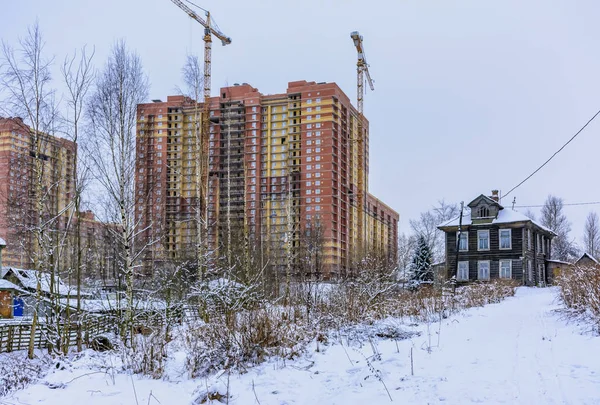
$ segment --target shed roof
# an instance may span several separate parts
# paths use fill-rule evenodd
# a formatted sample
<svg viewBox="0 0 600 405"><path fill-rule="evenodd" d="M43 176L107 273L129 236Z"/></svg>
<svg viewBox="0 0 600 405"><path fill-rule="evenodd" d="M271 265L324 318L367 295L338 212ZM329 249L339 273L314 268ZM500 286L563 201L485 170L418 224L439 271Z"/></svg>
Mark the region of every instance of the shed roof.
<svg viewBox="0 0 600 405"><path fill-rule="evenodd" d="M37 290L37 283L38 273L36 270L22 269L11 267L4 272L3 277L5 277L10 270L19 281L24 289ZM74 295L76 294L76 290L74 287L70 287L57 277L55 280L54 292L61 296ZM50 286L51 286L51 274L44 272L39 272L41 290L46 293L52 293Z"/></svg>
<svg viewBox="0 0 600 405"><path fill-rule="evenodd" d="M11 282L7 280L4 280L0 279L0 290L17 290L21 291L21 290L18 286Z"/></svg>
<svg viewBox="0 0 600 405"><path fill-rule="evenodd" d="M588 253L586 252L575 262L577 263L586 257L587 257L594 262L594 263L599 264L598 260Z"/></svg>

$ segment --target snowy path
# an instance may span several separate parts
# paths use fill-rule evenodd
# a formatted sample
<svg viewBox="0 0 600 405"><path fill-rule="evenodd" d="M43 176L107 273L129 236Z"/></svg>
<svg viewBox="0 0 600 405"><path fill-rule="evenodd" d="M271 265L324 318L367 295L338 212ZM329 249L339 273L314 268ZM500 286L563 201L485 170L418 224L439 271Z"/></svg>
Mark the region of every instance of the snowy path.
<svg viewBox="0 0 600 405"><path fill-rule="evenodd" d="M376 378L364 356L371 357L374 351L368 344L359 349L336 344L325 347L325 351L315 352L314 346L304 358L293 362L271 361L240 375L230 375L229 384L232 397L229 403L237 405L253 404L268 405L299 404L385 404L390 402L384 383L395 403L422 404L600 404L600 338L579 333L578 326L569 324L552 310L559 308L555 301L556 289L519 288L516 296L498 304L469 310L465 314L442 321L438 347L438 324L431 325L431 353L426 350L429 339L425 326L420 327L423 335L397 343L380 339L375 344L382 358L371 363L374 370L381 370L383 383ZM69 383L67 388L51 390L44 384L33 385L10 398L0 399L0 404L39 404L64 405L135 404L131 378L117 374L115 381L103 374L93 374ZM185 381L178 383L133 378L140 404L158 404L153 397L148 400L150 391L163 404L189 404L194 388L205 381ZM70 380L91 371L86 368L53 373L46 379L53 382ZM412 346L414 361L414 376L411 376L410 352ZM223 388L227 383L226 374L219 380Z"/></svg>
<svg viewBox="0 0 600 405"><path fill-rule="evenodd" d="M379 341L378 348L383 360L374 363L375 368L382 370L383 379L395 402L415 404L463 404L467 403L502 404L600 404L600 338L581 335L574 325L568 325L552 310L558 307L555 302L556 290L520 288L516 296L498 304L470 310L466 314L443 322L440 335L440 345L427 352L428 338L426 331L420 337L400 343L398 354L395 342ZM391 402L382 384L372 377L368 367L361 355L349 349L348 354L356 364L351 366L341 346L332 346L325 354L315 353L311 360L316 362L307 372L289 368L273 372L262 367L231 382L233 393L243 390L254 380L256 394L261 404L378 404ZM437 346L437 324L432 326L432 346ZM410 346L413 346L414 376L410 376ZM362 351L368 356L372 354L371 347L364 347ZM241 398L254 398L254 392L248 392Z"/></svg>

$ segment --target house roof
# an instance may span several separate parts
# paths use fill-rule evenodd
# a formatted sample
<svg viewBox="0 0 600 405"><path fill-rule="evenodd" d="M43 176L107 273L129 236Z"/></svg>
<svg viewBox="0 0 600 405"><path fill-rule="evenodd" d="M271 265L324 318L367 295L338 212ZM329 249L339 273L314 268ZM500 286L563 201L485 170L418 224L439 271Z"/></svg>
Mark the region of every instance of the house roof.
<svg viewBox="0 0 600 405"><path fill-rule="evenodd" d="M586 252L575 262L577 263L586 257L587 257L595 263L598 264L600 264L597 259L596 259L591 255Z"/></svg>
<svg viewBox="0 0 600 405"><path fill-rule="evenodd" d="M558 260L552 259L548 259L545 261L552 263L556 263L568 265L571 265L571 263L569 262Z"/></svg>
<svg viewBox="0 0 600 405"><path fill-rule="evenodd" d="M1 246L5 247L6 245L6 241L2 238L0 238L0 246Z"/></svg>
<svg viewBox="0 0 600 405"><path fill-rule="evenodd" d="M472 208L473 207L478 205L480 201L480 200L484 200L489 203L489 204L498 206L501 210L505 207L499 204L499 202L489 197L482 194L481 194L469 203L467 206Z"/></svg>
<svg viewBox="0 0 600 405"><path fill-rule="evenodd" d="M0 279L0 290L17 290L21 291L21 290L18 286L11 282L7 280L4 280Z"/></svg>
<svg viewBox="0 0 600 405"><path fill-rule="evenodd" d="M3 278L12 271L12 272L19 281L24 289L37 290L37 283L38 273L36 270L22 269L11 267L7 269L6 268L4 273ZM72 295L76 294L76 289L65 284L58 278L55 279L54 293L57 293L62 296ZM51 293L51 274L44 272L39 272L40 283L41 285L41 290L46 293Z"/></svg>
<svg viewBox="0 0 600 405"><path fill-rule="evenodd" d="M554 232L540 224L523 214L508 208L504 208L499 211L497 217L492 220L491 224L504 224L526 222L531 222L536 226L549 233L556 236ZM459 217L457 217L439 226L440 229L459 226ZM462 225L472 225L471 213L468 213L463 215ZM490 199L492 201L497 204L496 202Z"/></svg>

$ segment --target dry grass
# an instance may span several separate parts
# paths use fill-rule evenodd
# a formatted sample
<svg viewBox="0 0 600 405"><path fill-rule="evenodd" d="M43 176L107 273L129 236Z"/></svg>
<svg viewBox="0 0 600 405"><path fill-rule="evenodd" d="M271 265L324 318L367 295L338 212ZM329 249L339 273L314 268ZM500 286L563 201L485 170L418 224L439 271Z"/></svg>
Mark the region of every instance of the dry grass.
<svg viewBox="0 0 600 405"><path fill-rule="evenodd" d="M575 313L586 316L594 322L597 330L600 330L600 268L596 267L584 267L574 266L562 271L560 275L556 278L556 284L560 287L561 291L560 296L562 301L567 308L572 309Z"/></svg>
<svg viewBox="0 0 600 405"><path fill-rule="evenodd" d="M487 283L479 283L457 288L454 294L450 290L430 287L412 291L399 289L396 284L382 280L374 280L367 283L352 282L333 285L326 289L317 289L310 285L299 284L294 287L290 306L284 307L275 302L265 300L258 308L218 314L213 310L209 322L197 322L187 328L184 335L188 369L191 377L199 377L223 369L235 369L243 372L248 366L259 363L272 356L288 359L296 357L310 341L325 342L330 331L335 331L361 324L370 324L378 320L390 317L398 318L414 322L435 322L468 308L498 302L514 293L517 283L509 281L495 281Z"/></svg>

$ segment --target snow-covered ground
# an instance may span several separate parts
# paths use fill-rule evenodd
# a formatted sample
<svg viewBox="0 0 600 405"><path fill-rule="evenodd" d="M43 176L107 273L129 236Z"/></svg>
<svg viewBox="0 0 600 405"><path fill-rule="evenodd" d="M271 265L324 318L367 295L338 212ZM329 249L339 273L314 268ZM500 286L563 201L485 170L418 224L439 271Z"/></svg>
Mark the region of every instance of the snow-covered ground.
<svg viewBox="0 0 600 405"><path fill-rule="evenodd" d="M97 363L112 358L103 355L89 354L65 369L52 371L44 380L6 398L0 398L0 404L98 405L103 404L190 404L195 395L194 390L214 387L224 394L229 386L230 404L386 404L392 398L395 403L424 404L442 403L447 404L600 404L600 337L582 333L580 326L570 323L554 310L561 307L556 301L557 289L538 289L521 287L517 294L501 303L468 310L464 314L446 319L439 323L428 325L404 326L406 330L419 330L421 335L397 342L380 338L360 345L332 340L326 345L312 345L304 356L294 361L273 360L251 369L245 374L223 374L204 380L189 380L181 371L185 355L181 353L169 362L169 381L159 381L108 372L99 372ZM411 347L415 374L411 374Z"/></svg>

